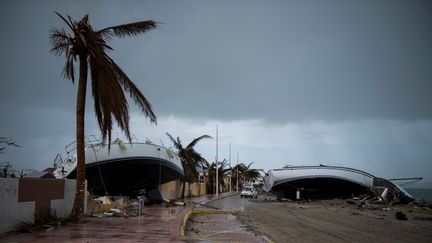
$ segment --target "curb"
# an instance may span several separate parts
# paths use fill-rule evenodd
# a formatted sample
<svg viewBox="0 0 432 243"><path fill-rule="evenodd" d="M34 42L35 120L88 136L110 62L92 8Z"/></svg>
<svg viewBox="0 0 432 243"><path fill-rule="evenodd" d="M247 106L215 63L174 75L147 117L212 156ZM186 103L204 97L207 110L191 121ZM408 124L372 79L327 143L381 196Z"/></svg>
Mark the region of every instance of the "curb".
<svg viewBox="0 0 432 243"><path fill-rule="evenodd" d="M191 209L184 216L180 226L180 236L185 237L185 230L186 224L190 217L194 214L234 214L232 215L238 214L241 212L237 210L213 210L195 209ZM264 235L260 235L260 236L265 242L270 243L274 243L273 241L266 236Z"/></svg>
<svg viewBox="0 0 432 243"><path fill-rule="evenodd" d="M261 238L268 243L275 243L273 241L268 238L268 237L264 235L260 235Z"/></svg>
<svg viewBox="0 0 432 243"><path fill-rule="evenodd" d="M191 215L193 210L189 210L184 216L181 223L179 229L181 238L182 237L186 236L185 235L185 228L186 224L189 219Z"/></svg>

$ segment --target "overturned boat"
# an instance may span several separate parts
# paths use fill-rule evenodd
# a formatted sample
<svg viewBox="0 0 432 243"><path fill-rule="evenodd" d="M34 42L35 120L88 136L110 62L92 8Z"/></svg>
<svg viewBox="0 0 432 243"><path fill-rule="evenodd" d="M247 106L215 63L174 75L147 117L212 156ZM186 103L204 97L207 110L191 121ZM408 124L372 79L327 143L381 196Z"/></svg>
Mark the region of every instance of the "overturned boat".
<svg viewBox="0 0 432 243"><path fill-rule="evenodd" d="M184 175L182 164L176 154L171 150L164 147L153 144L151 142L141 143L137 142L125 143L118 139L111 144L109 152L107 145L101 143L96 139L87 139L85 153L86 162L85 166L88 191L94 195L120 195L129 196L139 194L143 189L148 191L153 190L159 185L179 178ZM72 179L76 178L76 168L77 164L76 151L76 143L74 142L65 147L67 156L64 160L59 153L56 158L54 164L56 169L53 174L57 178L65 178Z"/></svg>
<svg viewBox="0 0 432 243"><path fill-rule="evenodd" d="M402 202L407 202L415 200L412 196L402 188L391 181L377 177L369 173L354 168L335 166L327 166L322 165L318 166L287 166L281 169L274 169L269 171L264 178L264 185L263 189L267 192L272 191L280 198L301 199L315 199L342 198L355 197L372 192L376 194L383 200L387 200L392 201L396 199Z"/></svg>

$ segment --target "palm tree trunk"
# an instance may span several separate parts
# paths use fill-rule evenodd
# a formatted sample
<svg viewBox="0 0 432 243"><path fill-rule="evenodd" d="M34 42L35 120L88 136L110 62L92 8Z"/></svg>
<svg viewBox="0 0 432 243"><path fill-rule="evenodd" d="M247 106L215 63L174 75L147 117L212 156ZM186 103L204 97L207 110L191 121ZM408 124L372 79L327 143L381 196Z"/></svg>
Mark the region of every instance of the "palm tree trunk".
<svg viewBox="0 0 432 243"><path fill-rule="evenodd" d="M82 221L84 217L85 183L85 151L84 136L85 128L84 124L85 118L85 106L86 96L87 76L88 72L87 71L88 66L86 56L80 56L80 67L79 72L80 72L77 95L76 112L76 134L77 156L76 190L74 203L72 211L71 219L76 222Z"/></svg>
<svg viewBox="0 0 432 243"><path fill-rule="evenodd" d="M183 181L182 195L181 198L184 199L185 197L185 190L186 182L184 179Z"/></svg>

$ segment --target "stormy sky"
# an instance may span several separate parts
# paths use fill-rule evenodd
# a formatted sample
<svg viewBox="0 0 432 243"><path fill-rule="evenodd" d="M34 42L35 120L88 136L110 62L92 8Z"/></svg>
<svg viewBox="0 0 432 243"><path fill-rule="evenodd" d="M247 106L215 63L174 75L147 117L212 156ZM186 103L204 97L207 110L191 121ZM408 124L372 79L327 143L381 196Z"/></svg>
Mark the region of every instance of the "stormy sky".
<svg viewBox="0 0 432 243"><path fill-rule="evenodd" d="M234 165L238 152L240 162L254 162L253 167L267 170L285 165L315 165L322 164L355 167L386 178L420 176L432 182L432 95L432 2L426 0L314 1L228 1L90 1L3 1L0 8L1 29L0 48L1 87L0 92L0 136L12 137L21 147L8 149L5 154L0 155L0 162L9 161L18 169L31 168L40 170L50 166L56 154L64 151L64 146L75 140L75 98L77 86L62 77L65 58L50 54L49 34L53 27L67 27L53 12L71 15L76 20L88 13L95 29L130 22L152 19L160 23L158 28L135 38L115 39L108 42L115 50L108 54L117 62L151 102L158 119L158 125L153 125L131 104L131 129L137 139L143 141L147 138L158 144L171 145L164 132L181 137L184 144L203 134L215 135L216 123L219 127L219 158L229 159L228 144L232 143L232 160ZM90 94L87 104L86 134L99 134L93 111ZM215 140L206 140L196 147L211 162L215 156ZM117 128L113 134L122 138L122 134Z"/></svg>

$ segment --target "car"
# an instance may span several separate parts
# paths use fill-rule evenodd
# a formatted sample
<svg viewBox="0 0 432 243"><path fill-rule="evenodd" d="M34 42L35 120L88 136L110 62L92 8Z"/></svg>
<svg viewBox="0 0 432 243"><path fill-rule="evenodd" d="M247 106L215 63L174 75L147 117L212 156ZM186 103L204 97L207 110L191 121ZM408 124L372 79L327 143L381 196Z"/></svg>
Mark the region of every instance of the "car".
<svg viewBox="0 0 432 243"><path fill-rule="evenodd" d="M248 187L244 187L240 194L240 197L244 197L257 198L257 196L258 192L251 186L246 186Z"/></svg>

